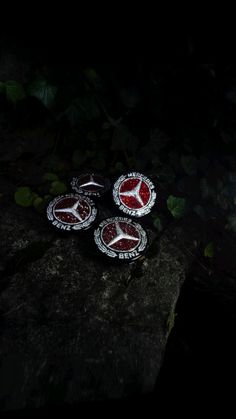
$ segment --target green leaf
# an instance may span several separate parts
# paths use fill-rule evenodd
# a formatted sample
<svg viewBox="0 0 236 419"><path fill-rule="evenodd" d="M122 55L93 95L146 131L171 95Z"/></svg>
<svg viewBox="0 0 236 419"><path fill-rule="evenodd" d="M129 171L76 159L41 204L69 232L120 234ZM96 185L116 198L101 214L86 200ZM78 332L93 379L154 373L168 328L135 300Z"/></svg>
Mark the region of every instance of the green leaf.
<svg viewBox="0 0 236 419"><path fill-rule="evenodd" d="M122 162L118 161L115 165L110 166L109 171L112 174L118 174L123 172L126 171L126 167L125 166Z"/></svg>
<svg viewBox="0 0 236 419"><path fill-rule="evenodd" d="M88 94L78 98L74 101L74 105L76 106L78 113L78 122L89 122L96 118L100 117L101 113L96 100L94 96L92 94Z"/></svg>
<svg viewBox="0 0 236 419"><path fill-rule="evenodd" d="M33 204L34 208L39 212L42 212L45 208L46 203L45 203L44 199L38 196L38 197L34 199Z"/></svg>
<svg viewBox="0 0 236 419"><path fill-rule="evenodd" d="M230 172L228 175L229 180L231 183L235 183L236 181L236 172Z"/></svg>
<svg viewBox="0 0 236 419"><path fill-rule="evenodd" d="M126 88L121 88L120 93L120 97L122 102L124 106L131 109L134 108L139 103L140 99L140 94L138 90L135 86L130 86Z"/></svg>
<svg viewBox="0 0 236 419"><path fill-rule="evenodd" d="M155 217L153 221L153 225L160 233L163 229L163 225L161 220L160 217Z"/></svg>
<svg viewBox="0 0 236 419"><path fill-rule="evenodd" d="M196 175L197 171L197 164L198 162L196 158L192 155L182 155L181 158L181 164L183 168L186 173L187 174L191 176L192 175Z"/></svg>
<svg viewBox="0 0 236 419"><path fill-rule="evenodd" d="M66 109L65 114L69 122L71 127L74 128L75 128L80 121L80 113L78 108L73 103Z"/></svg>
<svg viewBox="0 0 236 419"><path fill-rule="evenodd" d="M14 195L15 201L18 205L25 207L30 207L32 204L35 197L35 193L28 187L19 187L15 193Z"/></svg>
<svg viewBox="0 0 236 419"><path fill-rule="evenodd" d="M175 173L171 166L166 165L162 165L159 169L158 167L156 174L159 182L167 183L170 184L174 182L175 180Z"/></svg>
<svg viewBox="0 0 236 419"><path fill-rule="evenodd" d="M204 251L204 256L207 257L212 258L214 255L214 249L213 242L209 242L205 248Z"/></svg>
<svg viewBox="0 0 236 419"><path fill-rule="evenodd" d="M116 162L115 167L115 171L120 172L122 173L125 169L126 171L126 169L123 163L121 162Z"/></svg>
<svg viewBox="0 0 236 419"><path fill-rule="evenodd" d="M46 156L43 161L43 166L45 171L50 173L59 172L65 169L65 164L62 159L62 158L57 155L54 154L52 155L53 154Z"/></svg>
<svg viewBox="0 0 236 419"><path fill-rule="evenodd" d="M3 93L5 93L6 88L5 84L6 83L0 82L0 94Z"/></svg>
<svg viewBox="0 0 236 419"><path fill-rule="evenodd" d="M176 197L172 195L170 195L167 200L167 205L168 209L171 213L173 216L173 217L178 219L182 217L184 214L185 209L185 205L186 201L185 198Z"/></svg>
<svg viewBox="0 0 236 419"><path fill-rule="evenodd" d="M221 193L216 196L216 201L215 201L220 207L221 208L226 211L228 210L230 203L230 201L228 197L223 194L225 193Z"/></svg>
<svg viewBox="0 0 236 419"><path fill-rule="evenodd" d="M83 70L84 75L85 75L89 82L93 85L96 90L100 90L102 87L102 83L101 79L95 70L96 69L91 68L87 68Z"/></svg>
<svg viewBox="0 0 236 419"><path fill-rule="evenodd" d="M58 87L54 85L49 84L47 80L42 78L40 78L33 82L29 87L29 94L37 98L43 103L45 107L50 108L54 105L55 99L58 89Z"/></svg>
<svg viewBox="0 0 236 419"><path fill-rule="evenodd" d="M23 87L19 82L15 81L7 81L5 84L6 94L7 100L15 104L19 101L25 98L25 91Z"/></svg>
<svg viewBox="0 0 236 419"><path fill-rule="evenodd" d="M200 186L201 194L203 199L206 198L210 198L208 197L214 196L215 193L213 188L209 185L206 179L207 178L201 178L200 181Z"/></svg>
<svg viewBox="0 0 236 419"><path fill-rule="evenodd" d="M55 181L59 179L57 175L54 173L53 173L48 172L43 175L43 180L46 181Z"/></svg>
<svg viewBox="0 0 236 419"><path fill-rule="evenodd" d="M95 150L86 150L86 157L89 158L93 158L95 156L96 152Z"/></svg>
<svg viewBox="0 0 236 419"><path fill-rule="evenodd" d="M40 196L36 193L32 191L32 201L33 201Z"/></svg>
<svg viewBox="0 0 236 419"><path fill-rule="evenodd" d="M52 181L50 192L49 190L50 194L51 194L55 196L58 195L65 193L67 191L67 187L66 184L60 181L54 181L53 183Z"/></svg>
<svg viewBox="0 0 236 419"><path fill-rule="evenodd" d="M205 211L203 207L199 205L195 205L193 209L196 214L203 220L207 219L206 218L206 216Z"/></svg>
<svg viewBox="0 0 236 419"><path fill-rule="evenodd" d="M230 215L229 217L228 215L227 222L228 220L227 228L232 231L236 233L236 216Z"/></svg>
<svg viewBox="0 0 236 419"><path fill-rule="evenodd" d="M45 205L49 203L52 199L52 196L48 194L46 196L45 194L43 198Z"/></svg>

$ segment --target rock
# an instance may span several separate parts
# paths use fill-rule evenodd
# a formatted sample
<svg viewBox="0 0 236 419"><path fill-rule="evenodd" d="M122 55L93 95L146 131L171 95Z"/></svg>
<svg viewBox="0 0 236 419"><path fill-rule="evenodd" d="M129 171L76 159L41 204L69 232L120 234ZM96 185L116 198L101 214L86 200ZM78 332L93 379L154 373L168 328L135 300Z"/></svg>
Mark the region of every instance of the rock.
<svg viewBox="0 0 236 419"><path fill-rule="evenodd" d="M22 208L12 203L10 210L8 203L7 190L1 201L0 228L0 234L1 238L0 247L1 262L5 269L12 267L12 262L18 258L18 256L23 256L27 254L27 249L29 250L35 247L41 243L49 244L52 239L55 235L54 232L49 229L44 217L34 213L31 209ZM10 188L10 183L7 187Z"/></svg>
<svg viewBox="0 0 236 419"><path fill-rule="evenodd" d="M22 209L12 205L5 216L1 234L3 238L0 251L6 264L10 264L19 250L28 249L38 243L48 243L35 257L26 258L18 272L17 266L11 272L5 268L3 289L0 296L1 317L0 356L0 407L5 410L27 408L85 401L103 400L148 393L152 391L162 363L166 343L173 321L173 315L180 290L195 253L193 232L178 223L163 234L159 241L154 242L147 257L130 265L115 265L100 258L92 252L91 247L92 233L87 233L87 238L80 239L81 235L61 236L51 232L43 218L29 210ZM189 252L183 251L186 245ZM88 246L83 246L87 239Z"/></svg>

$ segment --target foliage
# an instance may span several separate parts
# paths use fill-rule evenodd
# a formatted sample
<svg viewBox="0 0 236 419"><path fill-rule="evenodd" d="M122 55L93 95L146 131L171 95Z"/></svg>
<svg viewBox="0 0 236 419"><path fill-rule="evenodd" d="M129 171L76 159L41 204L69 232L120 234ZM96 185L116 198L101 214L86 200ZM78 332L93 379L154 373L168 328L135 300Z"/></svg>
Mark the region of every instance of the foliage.
<svg viewBox="0 0 236 419"><path fill-rule="evenodd" d="M23 85L18 82L13 80L8 80L10 81L2 82L0 80L0 93L5 94L7 100L15 105L18 101L20 101L25 98L26 94Z"/></svg>
<svg viewBox="0 0 236 419"><path fill-rule="evenodd" d="M236 234L236 215L229 215L227 219L227 228L233 232L235 232Z"/></svg>
<svg viewBox="0 0 236 419"><path fill-rule="evenodd" d="M33 202L33 205L35 209L39 212L42 212L44 210L45 206L45 202L43 198L41 197L36 197Z"/></svg>
<svg viewBox="0 0 236 419"><path fill-rule="evenodd" d="M9 101L15 104L19 101L25 98L25 91L22 85L19 83L15 81L9 81L5 83L6 89L6 96Z"/></svg>
<svg viewBox="0 0 236 419"><path fill-rule="evenodd" d="M20 187L16 190L14 197L15 197L15 202L19 205L25 207L33 207L39 212L43 212L48 203L52 200L53 196L56 196L64 193L68 190L66 184L62 181L60 181L57 175L53 173L48 172L43 175L42 179L44 183L43 185L39 185L36 192L29 187L28 186ZM43 192L41 191L46 191L50 192L42 196L38 195Z"/></svg>
<svg viewBox="0 0 236 419"><path fill-rule="evenodd" d="M51 183L51 187L49 191L50 193L51 194L55 196L65 193L67 191L67 187L65 183L60 181L54 181Z"/></svg>
<svg viewBox="0 0 236 419"><path fill-rule="evenodd" d="M172 195L170 195L167 200L167 207L173 216L173 217L178 219L182 217L183 217L185 210L185 206L186 202L185 198L176 197Z"/></svg>
<svg viewBox="0 0 236 419"><path fill-rule="evenodd" d="M162 74L155 70L153 75L141 73L132 74L128 81L120 79L117 70L101 70L96 67L81 66L77 69L67 69L66 78L62 67L52 69L43 66L35 72L31 71L31 79L22 84L17 81L0 81L0 89L1 99L5 96L8 102L14 104L14 109L20 109L25 98L32 96L38 99L45 108L46 118L50 119L53 135L52 142L42 158L42 184L35 187L35 193L28 186L15 193L15 200L19 205L32 206L39 210L55 195L66 192L67 187L63 179L67 179L72 169L84 170L89 167L115 177L122 173L132 169L146 173L154 173L164 207L152 216L152 225L155 230L162 233L166 218L171 221L168 212L176 219L182 218L190 208L205 223L211 215L210 204L224 216L226 230L236 232L235 219L236 183L235 165L231 164L228 172L219 176L211 172L212 167L211 154L207 148L211 142L207 140L209 133L203 122L196 125L191 117L205 106L202 102L195 104L191 97L198 94L198 88L194 93L181 89L174 92L168 88L169 77L178 77L178 72ZM230 131L223 123L218 111L210 109L211 127L220 126L220 137L225 147L229 147L232 159L236 137L234 127ZM227 100L234 104L235 88L233 85L226 94ZM182 100L186 100L186 106L181 114ZM201 71L211 74L206 66ZM50 141L42 136L41 141ZM179 139L181 146L176 145Z"/></svg>
<svg viewBox="0 0 236 419"><path fill-rule="evenodd" d="M0 81L0 94L1 94L5 93L6 87L5 88L5 83Z"/></svg>
<svg viewBox="0 0 236 419"><path fill-rule="evenodd" d="M203 220L207 219L206 218L206 214L204 208L200 205L195 205L193 209L196 214Z"/></svg>
<svg viewBox="0 0 236 419"><path fill-rule="evenodd" d="M163 222L161 218L155 214L152 215L153 221L153 225L158 232L161 232L163 229Z"/></svg>
<svg viewBox="0 0 236 419"><path fill-rule="evenodd" d="M58 90L58 87L54 85L51 85L46 79L42 78L38 78L29 85L28 90L29 94L37 98L43 103L45 107L50 108L48 109L52 108L55 102L55 98Z"/></svg>
<svg viewBox="0 0 236 419"><path fill-rule="evenodd" d="M204 256L207 257L212 258L214 255L214 247L213 242L209 242L205 248L204 251Z"/></svg>
<svg viewBox="0 0 236 419"><path fill-rule="evenodd" d="M43 180L48 181L57 181L59 179L57 174L53 173L50 173L48 172L43 175Z"/></svg>
<svg viewBox="0 0 236 419"><path fill-rule="evenodd" d="M181 162L182 166L185 171L187 175L196 175L197 171L197 160L195 156L191 155L182 155L181 158Z"/></svg>
<svg viewBox="0 0 236 419"><path fill-rule="evenodd" d="M15 202L19 205L25 207L30 207L33 203L34 200L36 196L34 192L28 187L19 187L16 191L14 196L15 198Z"/></svg>

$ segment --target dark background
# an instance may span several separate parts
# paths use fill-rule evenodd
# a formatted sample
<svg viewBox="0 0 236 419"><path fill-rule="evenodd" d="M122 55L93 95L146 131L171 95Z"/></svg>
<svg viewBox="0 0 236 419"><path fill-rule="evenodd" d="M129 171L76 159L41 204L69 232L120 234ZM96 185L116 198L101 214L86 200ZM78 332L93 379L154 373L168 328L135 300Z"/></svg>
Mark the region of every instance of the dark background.
<svg viewBox="0 0 236 419"><path fill-rule="evenodd" d="M1 63L9 62L3 75L8 80L14 78L26 87L40 75L50 84L58 87L58 94L52 106L48 108L38 100L33 101L30 95L16 105L10 104L2 94L0 105L1 117L0 127L11 134L12 130L24 132L30 127L39 127L45 125L58 133L53 139L53 148L56 140L56 157L65 164L62 168L53 168L64 182L72 171L96 166L96 156L99 155L98 169L113 177L121 171L136 168L152 174L165 173L159 180L163 197L160 213L164 228L173 221L164 203L170 194L184 197L188 202L188 210L191 214L195 205L200 205L204 212L203 222L206 227L199 255L192 267L177 304L175 324L169 339L162 369L153 394L129 403L159 403L165 396L184 395L197 400L207 397L209 393L222 394L225 390L230 396L235 374L235 318L236 314L235 241L235 230L229 226L229 220L236 212L234 201L236 189L231 174L236 172L235 156L236 146L235 130L236 118L236 66L223 60L223 49L217 37L210 39L195 38L192 34L172 35L150 42L139 32L137 36L132 32L124 43L122 35L108 41L108 34L104 39L89 30L77 30L78 24L73 30L56 24L51 30L33 26L28 30L18 32L17 36L9 31L2 32L0 43ZM14 156L14 143L9 142L8 151L13 157L0 162L5 178L15 182L15 187L27 184L38 192L37 173L31 171L30 161L38 157L38 148L23 151L21 155ZM88 94L84 84L87 80L91 89L88 97L95 94L101 101L106 111L94 117L68 121L66 110L74 100ZM109 123L106 113L115 121L122 117L124 126L139 140L139 146L133 145L129 148L118 146L112 125L104 130L104 123ZM208 159L202 168L189 175L181 165L181 156L190 154L197 159ZM84 162L74 159L74 151L90 149L89 140L79 140L90 132L95 133L95 154ZM160 130L157 138L159 161L153 161L153 146L150 142L150 131ZM102 86L98 87L83 75L86 68L93 68L99 76ZM204 257L204 248L212 240L215 249L213 258ZM206 179L213 192L202 194L199 185L202 178ZM46 146L40 153L39 173L46 170L43 165L48 151ZM144 164L138 153L139 147L145 147L147 157ZM90 101L86 112L93 112ZM222 191L217 183L220 179L223 183ZM21 179L22 167L27 169ZM171 150L175 153L170 159ZM114 147L107 148L112 143Z"/></svg>

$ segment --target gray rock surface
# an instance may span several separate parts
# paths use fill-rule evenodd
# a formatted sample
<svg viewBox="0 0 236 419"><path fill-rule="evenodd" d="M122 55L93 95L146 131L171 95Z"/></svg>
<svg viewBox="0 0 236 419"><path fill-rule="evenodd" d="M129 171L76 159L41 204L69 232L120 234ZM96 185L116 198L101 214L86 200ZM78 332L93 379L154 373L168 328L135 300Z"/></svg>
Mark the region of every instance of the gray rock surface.
<svg viewBox="0 0 236 419"><path fill-rule="evenodd" d="M49 229L45 219L31 210L18 208L13 204L1 213L1 247L0 247L2 270L0 302L0 409L16 409L82 401L101 400L148 393L153 390L162 362L167 338L173 322L175 306L189 267L192 262L196 248L195 233L189 228L174 224L172 228L163 233L160 239L153 242L152 248L146 258L129 265L113 265L86 251L84 243L90 240L79 236L60 236Z"/></svg>

